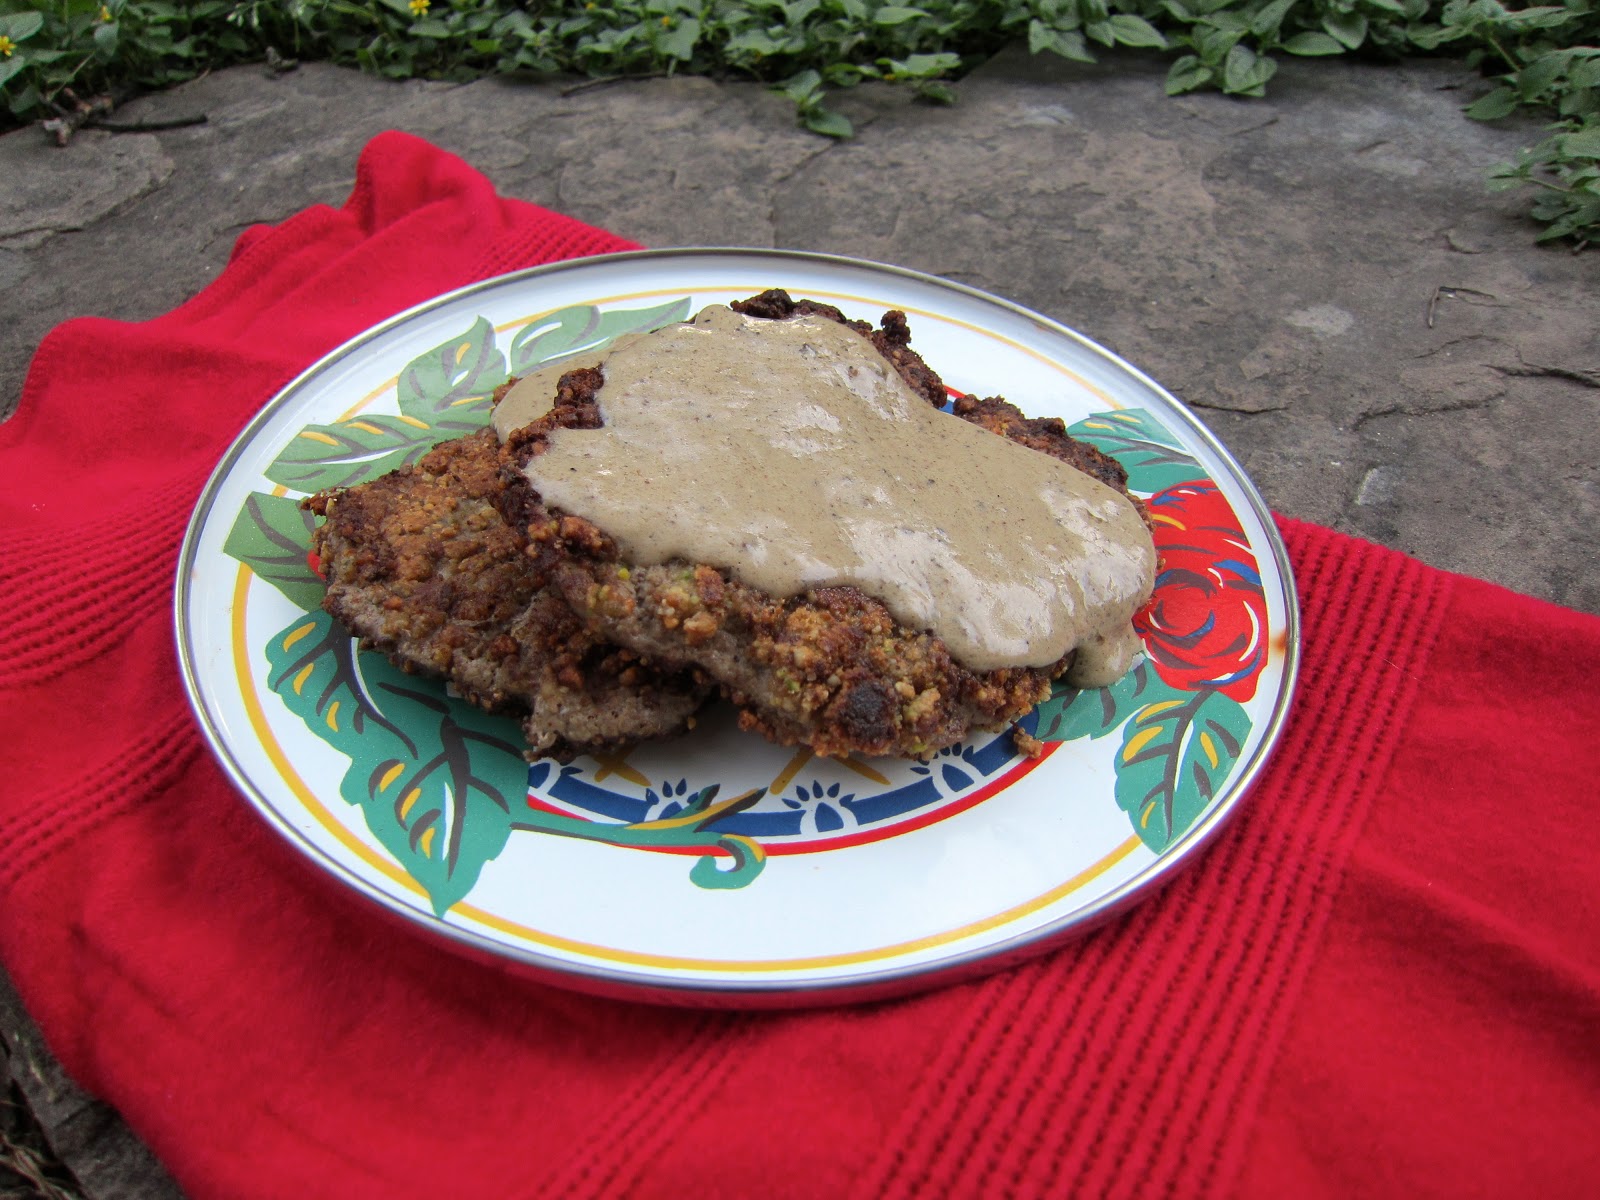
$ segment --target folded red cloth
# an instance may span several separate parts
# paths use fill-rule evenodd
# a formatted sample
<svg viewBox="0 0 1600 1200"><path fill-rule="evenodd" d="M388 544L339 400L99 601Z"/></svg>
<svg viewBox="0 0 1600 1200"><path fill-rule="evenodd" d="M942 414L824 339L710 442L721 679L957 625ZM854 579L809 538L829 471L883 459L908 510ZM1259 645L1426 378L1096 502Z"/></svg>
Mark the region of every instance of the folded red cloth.
<svg viewBox="0 0 1600 1200"><path fill-rule="evenodd" d="M1283 521L1305 613L1302 692L1277 754L1231 828L1161 894L1101 931L1027 966L906 1000L782 1015L678 1011L579 997L438 951L307 869L231 790L188 715L169 628L172 578L182 526L210 469L247 418L312 359L379 319L442 290L518 266L626 247L619 239L493 192L468 166L414 138L388 133L369 145L350 202L245 233L225 273L189 305L142 326L80 319L55 330L39 351L17 416L0 430L0 570L13 614L0 667L5 787L0 799L0 955L67 1070L120 1109L194 1197L500 1196L1589 1195L1600 1178L1600 694L1600 623L1315 527Z"/></svg>

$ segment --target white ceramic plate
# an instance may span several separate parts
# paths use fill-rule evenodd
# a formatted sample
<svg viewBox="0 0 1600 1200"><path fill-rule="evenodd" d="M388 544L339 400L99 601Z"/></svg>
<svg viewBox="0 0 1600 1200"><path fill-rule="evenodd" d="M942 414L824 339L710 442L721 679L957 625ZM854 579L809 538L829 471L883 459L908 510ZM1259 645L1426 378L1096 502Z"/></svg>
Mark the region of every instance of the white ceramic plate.
<svg viewBox="0 0 1600 1200"><path fill-rule="evenodd" d="M271 401L228 451L198 503L181 556L175 612L182 667L196 712L219 759L256 810L318 867L453 947L508 960L567 986L684 1004L796 1004L885 995L992 969L1040 951L1139 899L1199 850L1233 811L1274 744L1292 692L1297 652L1295 596L1282 546L1261 498L1232 458L1170 394L1121 360L1061 325L999 299L918 273L842 258L768 251L682 250L613 255L537 268L468 287L401 314L328 355ZM372 478L487 420L489 391L509 373L774 286L872 320L891 307L908 313L915 345L955 390L1006 396L1031 416L1055 416L1121 460L1155 517L1164 567L1142 627L1147 656L1123 682L1103 692L1060 692L1024 722L1048 747L1037 761L1017 756L1007 734L978 736L925 762L830 760L770 745L712 717L686 738L603 759L524 763L515 720L485 715L354 645L317 607L321 589L305 558L310 519L294 503L312 490Z"/></svg>

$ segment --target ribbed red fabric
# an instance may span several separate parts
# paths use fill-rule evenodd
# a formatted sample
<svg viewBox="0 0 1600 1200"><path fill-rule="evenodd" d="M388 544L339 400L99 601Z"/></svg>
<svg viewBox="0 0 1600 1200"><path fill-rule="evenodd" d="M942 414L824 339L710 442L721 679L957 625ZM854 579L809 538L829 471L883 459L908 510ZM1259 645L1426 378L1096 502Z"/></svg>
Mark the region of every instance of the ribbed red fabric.
<svg viewBox="0 0 1600 1200"><path fill-rule="evenodd" d="M552 213L499 197L470 167L416 139L390 133L370 144L349 203L246 232L223 276L185 307L143 326L84 319L61 327L39 349L18 416L0 430L0 572L13 612L1 658L0 955L53 1047L76 1078L115 1104L195 1197L622 1196L789 1197L1590 1195L1600 1164L1600 816L1600 623L1305 524L1283 521L1304 612L1303 688L1278 752L1232 827L1161 894L1078 944L988 979L893 1002L791 1014L694 1013L597 1000L542 987L427 946L306 868L236 797L197 736L176 671L169 616L177 540L208 471L252 412L318 355L394 311L499 270L629 245ZM117 420L80 420L91 399Z"/></svg>

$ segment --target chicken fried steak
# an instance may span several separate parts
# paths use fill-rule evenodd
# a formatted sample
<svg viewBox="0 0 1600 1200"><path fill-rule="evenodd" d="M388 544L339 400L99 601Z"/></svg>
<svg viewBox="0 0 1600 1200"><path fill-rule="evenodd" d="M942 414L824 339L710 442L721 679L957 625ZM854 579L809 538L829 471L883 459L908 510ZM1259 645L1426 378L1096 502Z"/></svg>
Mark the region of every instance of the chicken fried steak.
<svg viewBox="0 0 1600 1200"><path fill-rule="evenodd" d="M966 422L1065 463L1113 491L1124 533L1131 517L1144 546L1130 550L1143 577L1112 581L1123 590L1115 621L1071 643L1051 662L967 665L953 653L947 636L896 619L887 604L857 586L828 584L781 594L752 583L751 572L677 558L646 562L631 557L602 523L562 510L529 479L558 438L605 428L599 395L609 376L596 366L562 374L552 408L508 435L506 485L500 502L508 521L524 530L540 576L551 579L592 638L626 647L663 668L698 671L714 679L739 712L740 726L783 744L807 745L820 754L925 755L981 729L1004 728L1049 695L1051 683L1087 651L1107 683L1127 668L1131 633L1119 632L1148 591L1155 560L1140 504L1126 493L1126 474L1114 460L1068 436L1059 419L1030 420L1000 398L959 400L954 411ZM917 397L936 409L946 401L940 378L911 350L903 314L889 313L879 330L844 318L836 309L771 292L731 306L745 317L777 322L807 316L841 324L870 342ZM796 436L824 446L829 421L819 417ZM745 544L753 560L782 557L755 533ZM932 488L952 487L942 464L925 472ZM1083 503L1107 507L1098 492ZM656 470L655 456L646 454L644 470Z"/></svg>
<svg viewBox="0 0 1600 1200"><path fill-rule="evenodd" d="M638 653L591 636L558 591L545 586L520 530L506 523L494 503L502 491L499 445L491 429L438 445L414 465L355 488L318 493L304 503L325 519L313 537L328 587L323 607L365 643L381 651L404 670L442 677L479 707L523 714L529 753L562 757L681 731L709 690L684 673L663 673L640 661Z"/></svg>

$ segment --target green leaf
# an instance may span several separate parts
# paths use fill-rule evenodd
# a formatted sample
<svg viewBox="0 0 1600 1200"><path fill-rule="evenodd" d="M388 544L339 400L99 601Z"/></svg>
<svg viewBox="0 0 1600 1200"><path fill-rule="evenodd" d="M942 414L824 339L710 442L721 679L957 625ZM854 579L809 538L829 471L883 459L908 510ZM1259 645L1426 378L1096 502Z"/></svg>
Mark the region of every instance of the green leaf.
<svg viewBox="0 0 1600 1200"><path fill-rule="evenodd" d="M1196 460L1181 448L1180 443L1145 409L1123 409L1090 415L1069 427L1071 436L1088 442L1119 461L1128 472L1130 489L1151 495L1173 484L1194 480L1204 474Z"/></svg>
<svg viewBox="0 0 1600 1200"><path fill-rule="evenodd" d="M1271 59L1258 55L1247 46L1239 43L1231 49L1224 63L1223 91L1230 94L1257 96L1264 95L1264 85L1276 71L1276 65Z"/></svg>
<svg viewBox="0 0 1600 1200"><path fill-rule="evenodd" d="M431 423L441 414L471 408L488 411L490 394L506 379L505 358L495 346L494 331L487 319L480 316L466 333L448 340L418 356L401 373L398 384L398 402L402 414Z"/></svg>
<svg viewBox="0 0 1600 1200"><path fill-rule="evenodd" d="M1231 48L1224 62L1222 87L1225 91L1235 92L1249 86L1249 78L1255 67L1257 56L1248 46L1237 44Z"/></svg>
<svg viewBox="0 0 1600 1200"><path fill-rule="evenodd" d="M449 24L442 20L435 18L422 18L413 22L409 28L409 32L415 36L438 40L446 40L454 36L454 32Z"/></svg>
<svg viewBox="0 0 1600 1200"><path fill-rule="evenodd" d="M1458 31L1434 25L1413 25L1406 30L1406 37L1411 44L1424 51L1431 51L1448 42L1456 40L1460 35Z"/></svg>
<svg viewBox="0 0 1600 1200"><path fill-rule="evenodd" d="M1356 12L1340 13L1334 12L1324 17L1322 24L1326 32L1347 48L1353 50L1359 48L1367 36L1368 22L1364 15Z"/></svg>
<svg viewBox="0 0 1600 1200"><path fill-rule="evenodd" d="M1117 755L1116 798L1141 840L1158 854L1186 831L1211 803L1235 767L1252 724L1248 713L1236 700L1207 687L1193 694L1147 702L1124 727L1122 746Z"/></svg>
<svg viewBox="0 0 1600 1200"><path fill-rule="evenodd" d="M1075 30L1053 29L1034 19L1029 25L1029 50L1034 54L1047 51L1072 61L1091 63L1096 61L1082 34Z"/></svg>
<svg viewBox="0 0 1600 1200"><path fill-rule="evenodd" d="M306 426L286 445L265 472L269 479L287 488L309 493L331 488L353 487L415 462L441 441L471 433L488 423L488 410L462 410L429 423L405 415L365 414L332 424Z"/></svg>
<svg viewBox="0 0 1600 1200"><path fill-rule="evenodd" d="M929 16L929 13L922 9L913 7L891 5L878 9L873 16L874 23L883 26L892 26L901 24L911 20Z"/></svg>
<svg viewBox="0 0 1600 1200"><path fill-rule="evenodd" d="M224 541L223 552L248 566L259 579L275 588L299 608L310 610L319 608L325 591L324 583L313 573L307 559L316 518L300 509L296 499L252 491Z"/></svg>
<svg viewBox="0 0 1600 1200"><path fill-rule="evenodd" d="M7 101L8 107L13 114L20 116L30 112L35 108L42 105L43 101L36 86L32 83L25 83L21 88L7 95ZM20 54L16 58L23 58Z"/></svg>
<svg viewBox="0 0 1600 1200"><path fill-rule="evenodd" d="M693 52L701 34L701 24L696 18L687 18L678 22L659 39L658 46L663 54L678 61L687 62L692 58Z"/></svg>
<svg viewBox="0 0 1600 1200"><path fill-rule="evenodd" d="M1480 98L1464 110L1468 117L1478 120L1488 121L1502 118L1509 115L1517 109L1519 102L1518 94L1515 89L1508 87L1499 87Z"/></svg>
<svg viewBox="0 0 1600 1200"><path fill-rule="evenodd" d="M1568 70L1568 83L1575 88L1588 89L1600 88L1600 52L1594 52L1579 59Z"/></svg>
<svg viewBox="0 0 1600 1200"><path fill-rule="evenodd" d="M823 108L819 105L802 114L802 122L805 127L813 132L836 139L846 139L853 136L853 126L847 118L837 112Z"/></svg>
<svg viewBox="0 0 1600 1200"><path fill-rule="evenodd" d="M798 104L803 104L816 98L821 88L822 82L820 74L815 69L807 69L791 77L780 86L785 95Z"/></svg>
<svg viewBox="0 0 1600 1200"><path fill-rule="evenodd" d="M32 10L0 16L0 35L6 36L14 43L18 43L34 35L42 28L44 21L42 13Z"/></svg>
<svg viewBox="0 0 1600 1200"><path fill-rule="evenodd" d="M1227 56L1242 37L1242 30L1233 30L1202 27L1197 29L1194 39L1194 46L1202 62L1215 69L1213 77L1222 69Z"/></svg>
<svg viewBox="0 0 1600 1200"><path fill-rule="evenodd" d="M1241 35L1250 31L1251 23L1250 18L1242 13L1227 11L1216 11L1204 18L1202 24L1209 29L1228 33Z"/></svg>
<svg viewBox="0 0 1600 1200"><path fill-rule="evenodd" d="M600 348L626 333L649 332L689 317L690 299L684 297L657 306L635 309L614 309L603 312L595 305L574 306L543 316L523 327L513 338L509 353L511 372L519 376L547 362Z"/></svg>
<svg viewBox="0 0 1600 1200"><path fill-rule="evenodd" d="M1255 14L1250 23L1250 31L1259 37L1275 35L1281 25L1284 17L1297 0L1273 0Z"/></svg>
<svg viewBox="0 0 1600 1200"><path fill-rule="evenodd" d="M1098 739L1118 730L1134 712L1151 703L1187 695L1172 688L1158 677L1145 660L1141 660L1133 669L1108 688L1079 690L1057 680L1051 696L1035 708L1033 736L1045 742L1066 742L1081 738Z"/></svg>
<svg viewBox="0 0 1600 1200"><path fill-rule="evenodd" d="M269 686L310 731L351 760L339 786L342 799L362 809L367 828L428 895L435 913L441 915L470 892L484 865L503 850L515 819L526 811L527 765L520 752L522 738L515 719L493 716L445 695L442 684L401 673L379 653L356 652L354 640L323 612L302 615L268 640Z"/></svg>
<svg viewBox="0 0 1600 1200"><path fill-rule="evenodd" d="M1574 16L1564 6L1535 6L1506 13L1500 23L1504 29L1518 32L1526 30L1551 28L1565 24Z"/></svg>
<svg viewBox="0 0 1600 1200"><path fill-rule="evenodd" d="M3 83L19 72L28 65L28 59L20 53L7 60L0 61L0 83ZM13 111L22 111L15 108Z"/></svg>
<svg viewBox="0 0 1600 1200"><path fill-rule="evenodd" d="M1549 53L1534 59L1515 74L1515 88L1524 102L1536 101L1561 75L1567 64L1568 55L1559 53Z"/></svg>
<svg viewBox="0 0 1600 1200"><path fill-rule="evenodd" d="M1600 159L1600 126L1595 126L1578 132L1560 135L1557 140L1561 154L1569 158L1593 158Z"/></svg>
<svg viewBox="0 0 1600 1200"><path fill-rule="evenodd" d="M1139 47L1166 48L1168 44L1167 39L1153 26L1141 17L1131 14L1119 13L1110 16L1109 23L1117 42L1124 46Z"/></svg>
<svg viewBox="0 0 1600 1200"><path fill-rule="evenodd" d="M1308 31L1294 35L1282 43L1282 49L1290 53L1301 56L1325 56L1345 53L1345 48L1339 41L1324 33L1313 31Z"/></svg>
<svg viewBox="0 0 1600 1200"><path fill-rule="evenodd" d="M924 78L960 68L960 56L950 53L928 54L921 53L909 55L903 60L895 60L896 73L905 78Z"/></svg>
<svg viewBox="0 0 1600 1200"><path fill-rule="evenodd" d="M785 43L760 30L747 30L729 39L725 45L725 51L731 55L769 56L782 52Z"/></svg>
<svg viewBox="0 0 1600 1200"><path fill-rule="evenodd" d="M1164 86L1166 94L1175 95L1194 90L1210 82L1214 74L1213 68L1205 64L1196 55L1185 55L1174 61L1167 75Z"/></svg>

